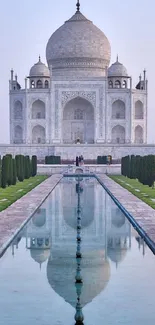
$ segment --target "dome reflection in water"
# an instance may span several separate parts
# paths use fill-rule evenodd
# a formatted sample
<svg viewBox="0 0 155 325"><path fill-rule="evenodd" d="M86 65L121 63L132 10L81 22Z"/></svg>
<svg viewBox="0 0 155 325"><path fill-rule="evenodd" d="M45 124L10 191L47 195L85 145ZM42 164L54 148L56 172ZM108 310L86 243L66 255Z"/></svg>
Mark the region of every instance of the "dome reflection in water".
<svg viewBox="0 0 155 325"><path fill-rule="evenodd" d="M40 266L47 260L47 276L48 282L52 289L68 303L76 309L76 318L80 317L83 325L82 308L88 304L104 290L108 284L110 279L110 262L115 263L116 267L123 261L130 246L130 225L120 210L114 204L98 182L93 178L78 177L74 178L66 178L56 187L46 205L47 209L43 207L39 209L29 223L26 231L27 235L26 240L31 256ZM79 251L82 256L80 259L75 257ZM80 276L81 282L77 282Z"/></svg>

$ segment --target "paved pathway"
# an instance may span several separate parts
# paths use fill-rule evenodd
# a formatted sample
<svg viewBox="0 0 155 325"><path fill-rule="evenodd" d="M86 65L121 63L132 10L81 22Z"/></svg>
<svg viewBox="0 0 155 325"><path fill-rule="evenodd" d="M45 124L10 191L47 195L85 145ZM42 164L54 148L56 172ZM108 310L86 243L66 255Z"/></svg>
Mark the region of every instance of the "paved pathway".
<svg viewBox="0 0 155 325"><path fill-rule="evenodd" d="M3 250L7 247L11 240L11 239L30 218L37 209L40 206L62 177L62 175L58 174L50 177L40 184L30 192L28 193L17 201L15 202L9 207L0 213L0 254L1 256Z"/></svg>
<svg viewBox="0 0 155 325"><path fill-rule="evenodd" d="M110 191L115 197L124 207L134 218L135 220L139 225L147 234L154 243L155 243L155 210L142 201L131 193L129 192L111 179L108 176L99 174L98 177Z"/></svg>

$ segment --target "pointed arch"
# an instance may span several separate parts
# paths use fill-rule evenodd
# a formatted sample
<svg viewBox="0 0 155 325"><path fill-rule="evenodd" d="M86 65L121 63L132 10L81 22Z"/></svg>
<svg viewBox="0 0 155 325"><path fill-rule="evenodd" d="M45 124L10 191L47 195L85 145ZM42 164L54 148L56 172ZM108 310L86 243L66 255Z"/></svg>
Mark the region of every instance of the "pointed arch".
<svg viewBox="0 0 155 325"><path fill-rule="evenodd" d="M16 127L15 125L14 134L14 143L19 144L23 143L23 130L21 126L17 125Z"/></svg>
<svg viewBox="0 0 155 325"><path fill-rule="evenodd" d="M143 104L139 99L137 102L136 100L135 107L135 119L143 119L144 118L143 114L144 116L143 109Z"/></svg>
<svg viewBox="0 0 155 325"><path fill-rule="evenodd" d="M115 88L119 89L120 87L121 89L121 82L118 80L116 80L115 83Z"/></svg>
<svg viewBox="0 0 155 325"><path fill-rule="evenodd" d="M23 118L23 106L21 101L17 100L14 104L14 111L13 112L15 121L16 120L18 120Z"/></svg>
<svg viewBox="0 0 155 325"><path fill-rule="evenodd" d="M41 80L37 80L37 85L36 83L37 88L41 89L42 87L43 89L43 84Z"/></svg>
<svg viewBox="0 0 155 325"><path fill-rule="evenodd" d="M140 144L142 144L144 141L143 135L144 131L143 133L143 128L139 125L135 127L135 143Z"/></svg>
<svg viewBox="0 0 155 325"><path fill-rule="evenodd" d="M112 119L125 119L125 104L122 100L118 99L119 100L114 101L112 105Z"/></svg>
<svg viewBox="0 0 155 325"><path fill-rule="evenodd" d="M45 107L45 103L41 100L39 99L35 101L34 101L32 105L32 119L45 119L46 117Z"/></svg>
<svg viewBox="0 0 155 325"><path fill-rule="evenodd" d="M45 80L45 88L48 89L49 87L49 81L47 80Z"/></svg>
<svg viewBox="0 0 155 325"><path fill-rule="evenodd" d="M116 125L116 126L112 128L112 132L111 137L112 143L121 144L125 143L125 129L124 127L120 125Z"/></svg>
<svg viewBox="0 0 155 325"><path fill-rule="evenodd" d="M109 82L109 88L112 89L113 87L113 81L111 79Z"/></svg>
<svg viewBox="0 0 155 325"><path fill-rule="evenodd" d="M127 82L128 81L124 80L123 81L122 87L125 89L127 88Z"/></svg>
<svg viewBox="0 0 155 325"><path fill-rule="evenodd" d="M63 139L64 143L76 143L77 139L80 139L81 144L82 143L94 143L94 108L92 104L87 100L79 96L75 97L77 98L72 99L68 102L66 104L63 111Z"/></svg>
<svg viewBox="0 0 155 325"><path fill-rule="evenodd" d="M40 125L35 125L37 126L33 127L32 132L32 143L37 144L44 144L46 140L45 129L44 127Z"/></svg>

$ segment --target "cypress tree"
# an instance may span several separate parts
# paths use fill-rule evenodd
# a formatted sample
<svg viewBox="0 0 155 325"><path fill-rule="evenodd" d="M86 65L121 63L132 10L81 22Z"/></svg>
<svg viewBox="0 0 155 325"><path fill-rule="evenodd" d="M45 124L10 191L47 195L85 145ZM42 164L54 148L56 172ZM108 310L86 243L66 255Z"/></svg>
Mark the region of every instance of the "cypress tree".
<svg viewBox="0 0 155 325"><path fill-rule="evenodd" d="M3 156L2 160L1 175L1 186L2 188L6 188L7 184L7 157L5 156Z"/></svg>
<svg viewBox="0 0 155 325"><path fill-rule="evenodd" d="M126 156L126 175L129 179L130 177L130 156L128 156L130 155Z"/></svg>
<svg viewBox="0 0 155 325"><path fill-rule="evenodd" d="M142 156L140 156L139 165L139 176L138 174L139 178L138 179L140 183L143 183L144 177L143 172L144 174L144 160Z"/></svg>
<svg viewBox="0 0 155 325"><path fill-rule="evenodd" d="M134 155L131 155L130 162L130 178L133 179L134 179L135 169L134 159Z"/></svg>
<svg viewBox="0 0 155 325"><path fill-rule="evenodd" d="M16 159L12 159L13 170L13 174L12 185L15 185L17 180L17 176L16 163Z"/></svg>
<svg viewBox="0 0 155 325"><path fill-rule="evenodd" d="M8 186L12 185L13 181L13 168L12 155L6 155L7 159L7 164L8 168L7 173L7 182Z"/></svg>
<svg viewBox="0 0 155 325"><path fill-rule="evenodd" d="M2 164L1 159L1 155L0 158L0 188L1 186L1 162Z"/></svg>
<svg viewBox="0 0 155 325"><path fill-rule="evenodd" d="M16 165L16 172L18 180L19 180L20 174L20 155L16 155L15 157Z"/></svg>
<svg viewBox="0 0 155 325"><path fill-rule="evenodd" d="M154 188L155 174L155 156L153 155L149 155L148 158L148 176L147 185L150 187Z"/></svg>
<svg viewBox="0 0 155 325"><path fill-rule="evenodd" d="M121 162L121 175L124 175L124 157L122 157Z"/></svg>
<svg viewBox="0 0 155 325"><path fill-rule="evenodd" d="M138 179L139 179L140 169L140 155L137 155L135 158L135 178Z"/></svg>
<svg viewBox="0 0 155 325"><path fill-rule="evenodd" d="M37 157L38 156L34 155L32 157L31 167L32 173L32 177L34 177L37 173Z"/></svg>
<svg viewBox="0 0 155 325"><path fill-rule="evenodd" d="M24 156L23 155L19 155L19 163L18 161L19 165L19 172L18 179L21 183L24 179Z"/></svg>
<svg viewBox="0 0 155 325"><path fill-rule="evenodd" d="M30 178L31 171L30 168L30 160L29 156L25 156L24 159L25 157L24 166L24 178L26 179Z"/></svg>
<svg viewBox="0 0 155 325"><path fill-rule="evenodd" d="M143 185L147 185L147 156L143 156L142 159L143 157L143 165L142 163L143 168L142 181Z"/></svg>

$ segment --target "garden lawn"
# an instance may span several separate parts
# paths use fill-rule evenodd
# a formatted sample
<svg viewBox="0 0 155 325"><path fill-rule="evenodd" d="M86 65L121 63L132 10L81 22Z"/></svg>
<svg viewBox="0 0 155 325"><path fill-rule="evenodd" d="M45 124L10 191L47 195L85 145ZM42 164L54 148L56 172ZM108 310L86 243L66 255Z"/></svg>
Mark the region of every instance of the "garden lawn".
<svg viewBox="0 0 155 325"><path fill-rule="evenodd" d="M137 197L139 198L150 206L155 209L155 188L153 189L146 185L141 184L138 180L134 179L130 179L124 176L114 176L110 175L109 177L126 189Z"/></svg>
<svg viewBox="0 0 155 325"><path fill-rule="evenodd" d="M26 194L42 182L48 177L46 176L41 175L33 177L26 179L22 182L17 182L16 185L12 185L4 189L0 188L0 211L4 210L5 209L20 198Z"/></svg>

